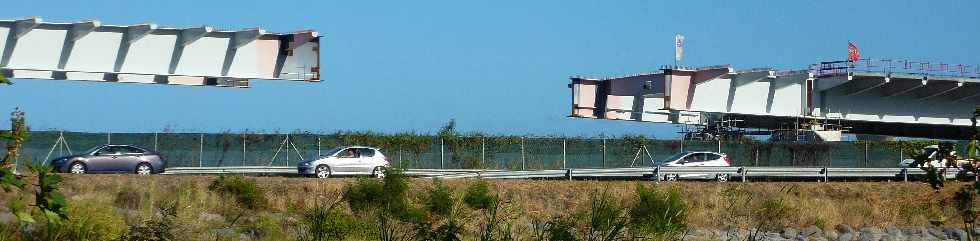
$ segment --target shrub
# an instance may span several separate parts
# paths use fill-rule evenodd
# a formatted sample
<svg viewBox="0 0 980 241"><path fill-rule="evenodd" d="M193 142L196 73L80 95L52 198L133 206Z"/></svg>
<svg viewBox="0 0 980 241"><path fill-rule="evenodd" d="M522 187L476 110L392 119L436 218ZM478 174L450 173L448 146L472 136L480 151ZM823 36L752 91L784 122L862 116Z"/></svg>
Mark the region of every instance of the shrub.
<svg viewBox="0 0 980 241"><path fill-rule="evenodd" d="M434 186L430 188L422 199L426 211L441 216L449 215L454 207L455 201L453 195L453 191L443 184L440 179L434 179L433 182Z"/></svg>
<svg viewBox="0 0 980 241"><path fill-rule="evenodd" d="M786 203L786 197L796 193L796 186L788 186L781 189L779 197L768 197L762 200L753 209L752 214L755 224L757 230L764 231L776 231L780 230L786 225L792 223L788 220L796 211ZM850 207L845 208L851 213L855 213L861 211L856 208L863 203L844 203ZM869 216L871 211L865 208L864 210L870 213L862 214L862 216Z"/></svg>
<svg viewBox="0 0 980 241"><path fill-rule="evenodd" d="M574 223L569 218L555 217L545 223L535 222L533 231L534 240L545 241L543 240L554 241L577 241L577 238L574 233Z"/></svg>
<svg viewBox="0 0 980 241"><path fill-rule="evenodd" d="M128 233L119 238L119 240L128 241L158 241L181 240L186 240L179 225L176 221L179 206L177 202L169 202L157 208L157 213L151 218L135 225L130 226Z"/></svg>
<svg viewBox="0 0 980 241"><path fill-rule="evenodd" d="M634 203L629 212L631 230L638 232L659 235L667 235L685 230L688 211L688 207L678 192L673 190L663 191L638 185L636 189L637 197L637 202Z"/></svg>
<svg viewBox="0 0 980 241"><path fill-rule="evenodd" d="M396 217L402 220L417 220L422 217L418 210L412 208L408 203L407 197L408 193L408 179L400 170L392 168L385 169L386 174L382 182L375 179L362 178L357 180L354 184L346 186L342 194L342 198L347 202L352 211L361 214L366 214L372 211L378 211L391 214Z"/></svg>
<svg viewBox="0 0 980 241"><path fill-rule="evenodd" d="M111 209L111 208L91 203L79 203L79 205L73 205L68 211L70 218L59 224L51 223L47 225L54 225L48 238L50 240L111 240L116 238L125 233L127 228L122 218L106 211Z"/></svg>
<svg viewBox="0 0 980 241"><path fill-rule="evenodd" d="M142 202L144 198L144 193L143 193L137 189L130 186L123 186L116 194L113 202L115 207L124 209L137 210L142 206Z"/></svg>
<svg viewBox="0 0 980 241"><path fill-rule="evenodd" d="M602 192L601 194L593 194L592 203L588 212L589 223L583 234L585 240L594 241L606 241L619 240L624 236L626 227L628 220L624 217L625 209L616 204L616 201L606 193Z"/></svg>
<svg viewBox="0 0 980 241"><path fill-rule="evenodd" d="M280 240L284 234L281 226L269 213L263 212L245 226L242 231L250 234L260 240Z"/></svg>
<svg viewBox="0 0 980 241"><path fill-rule="evenodd" d="M480 180L467 188L464 199L464 203L473 209L484 210L495 207L499 199L496 195L491 194L488 183L484 180Z"/></svg>
<svg viewBox="0 0 980 241"><path fill-rule="evenodd" d="M308 211L304 216L304 222L307 227L306 232L300 236L300 240L311 241L343 240L353 234L368 234L372 229L370 224L364 223L345 213L330 207L317 206Z"/></svg>
<svg viewBox="0 0 980 241"><path fill-rule="evenodd" d="M239 176L220 176L209 185L209 190L233 198L242 208L252 210L258 210L264 208L267 202L264 191L257 187L255 180Z"/></svg>
<svg viewBox="0 0 980 241"><path fill-rule="evenodd" d="M13 241L28 240L29 236L25 233L18 229L18 225L16 223L12 223L0 222L0 240L5 241Z"/></svg>
<svg viewBox="0 0 980 241"><path fill-rule="evenodd" d="M385 190L384 183L376 179L366 178L360 178L355 183L347 185L342 192L342 197L348 204L351 210L357 213L367 213L365 212L376 210L382 207L383 200L382 196L386 195Z"/></svg>

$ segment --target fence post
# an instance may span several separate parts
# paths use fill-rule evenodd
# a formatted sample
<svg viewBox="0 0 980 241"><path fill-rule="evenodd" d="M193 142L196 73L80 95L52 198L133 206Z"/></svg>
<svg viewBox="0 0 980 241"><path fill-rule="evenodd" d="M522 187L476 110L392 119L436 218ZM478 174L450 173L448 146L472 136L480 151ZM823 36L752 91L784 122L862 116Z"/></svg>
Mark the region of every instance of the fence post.
<svg viewBox="0 0 980 241"><path fill-rule="evenodd" d="M445 162L444 139L440 139L440 169L445 169Z"/></svg>
<svg viewBox="0 0 980 241"><path fill-rule="evenodd" d="M722 153L722 140L719 136L718 139L718 153Z"/></svg>
<svg viewBox="0 0 980 241"><path fill-rule="evenodd" d="M601 161L601 167L604 168L605 168L606 158L606 139L604 138L602 138L602 142L601 147L602 147L601 152L602 150Z"/></svg>
<svg viewBox="0 0 980 241"><path fill-rule="evenodd" d="M285 147L285 165L288 166L289 164L289 147L291 146L291 142L290 138L289 133L286 133L285 142L286 140Z"/></svg>
<svg viewBox="0 0 980 241"><path fill-rule="evenodd" d="M107 143L105 144L111 144L111 131L107 132Z"/></svg>
<svg viewBox="0 0 980 241"><path fill-rule="evenodd" d="M158 148L158 133L155 132L154 135L154 151L159 151Z"/></svg>
<svg viewBox="0 0 980 241"><path fill-rule="evenodd" d="M486 164L485 155L486 151L485 144L485 138L481 137L481 157L480 161L481 161L480 165L482 168L486 168Z"/></svg>
<svg viewBox="0 0 980 241"><path fill-rule="evenodd" d="M826 167L824 167L823 170L823 179L825 183L828 182L829 182L829 169Z"/></svg>
<svg viewBox="0 0 980 241"><path fill-rule="evenodd" d="M869 141L865 141L864 159L865 163L865 167L868 167L870 163L869 148Z"/></svg>
<svg viewBox="0 0 980 241"><path fill-rule="evenodd" d="M246 134L244 133L241 135L242 139L242 166L246 166L247 161L246 156L246 139L247 141Z"/></svg>
<svg viewBox="0 0 980 241"><path fill-rule="evenodd" d="M204 134L202 133L201 132L200 137L199 158L199 167L202 167L203 165L203 144Z"/></svg>
<svg viewBox="0 0 980 241"><path fill-rule="evenodd" d="M521 141L520 146L521 153L522 169L520 170L524 171L526 169L526 165L525 146L525 141L524 137L521 137Z"/></svg>
<svg viewBox="0 0 980 241"><path fill-rule="evenodd" d="M321 152L321 141L319 136L316 137L317 145L317 158L318 158L322 155Z"/></svg>
<svg viewBox="0 0 980 241"><path fill-rule="evenodd" d="M567 165L566 167L567 161L567 152L566 154L567 139L563 138L562 147L562 169L567 169Z"/></svg>
<svg viewBox="0 0 980 241"><path fill-rule="evenodd" d="M64 138L63 130L60 130L59 133L59 139L63 142L62 145L59 145L59 156L64 156L63 151L64 153L65 146L67 143Z"/></svg>

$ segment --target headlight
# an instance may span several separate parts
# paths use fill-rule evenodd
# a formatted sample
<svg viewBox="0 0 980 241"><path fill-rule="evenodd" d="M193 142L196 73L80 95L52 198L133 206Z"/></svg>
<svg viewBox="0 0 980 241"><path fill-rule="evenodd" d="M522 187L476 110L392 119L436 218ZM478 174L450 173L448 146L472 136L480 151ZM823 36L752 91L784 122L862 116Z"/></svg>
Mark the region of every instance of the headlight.
<svg viewBox="0 0 980 241"><path fill-rule="evenodd" d="M309 166L312 164L309 162L302 162L298 164L301 166Z"/></svg>

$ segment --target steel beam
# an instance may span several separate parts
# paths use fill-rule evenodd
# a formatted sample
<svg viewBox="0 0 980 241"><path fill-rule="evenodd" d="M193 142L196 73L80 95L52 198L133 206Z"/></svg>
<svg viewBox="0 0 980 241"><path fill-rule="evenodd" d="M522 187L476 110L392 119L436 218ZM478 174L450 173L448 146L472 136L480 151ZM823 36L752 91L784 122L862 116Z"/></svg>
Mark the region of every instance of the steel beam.
<svg viewBox="0 0 980 241"><path fill-rule="evenodd" d="M288 33L269 33L259 28L240 30L219 30L206 26L191 28L163 28L151 23L131 25L107 25L95 20L87 20L73 23L59 23L45 22L40 18L34 17L14 20L0 20L0 71L11 74L10 78L29 79L63 79L97 81L247 87L251 79L294 80L318 82L320 78L319 69L319 34L311 30Z"/></svg>
<svg viewBox="0 0 980 241"><path fill-rule="evenodd" d="M909 88L888 94L884 95L884 97L890 97L902 95L918 89L927 86L928 80L923 79L920 85L915 85Z"/></svg>
<svg viewBox="0 0 980 241"><path fill-rule="evenodd" d="M960 88L964 86L964 82L957 82L956 85L951 88L944 90L938 92L927 96L921 97L920 100L924 100L928 99L945 94L951 92Z"/></svg>
<svg viewBox="0 0 980 241"><path fill-rule="evenodd" d="M847 96L851 96L858 95L877 88L885 85L889 83L890 82L890 78L889 77L885 77L880 83L876 83L870 86L863 88L857 90L850 93L844 94Z"/></svg>

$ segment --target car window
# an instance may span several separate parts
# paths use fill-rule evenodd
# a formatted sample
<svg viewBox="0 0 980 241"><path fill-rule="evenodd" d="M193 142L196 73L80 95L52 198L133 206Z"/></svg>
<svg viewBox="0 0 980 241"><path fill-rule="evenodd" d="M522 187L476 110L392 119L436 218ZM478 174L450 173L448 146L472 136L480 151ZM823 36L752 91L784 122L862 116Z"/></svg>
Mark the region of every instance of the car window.
<svg viewBox="0 0 980 241"><path fill-rule="evenodd" d="M118 147L122 153L129 154L140 154L144 153L144 151L138 148L126 146L121 146L119 147Z"/></svg>
<svg viewBox="0 0 980 241"><path fill-rule="evenodd" d="M323 153L327 156L332 156L339 155L340 151L341 151L345 148L341 147L336 147L334 148L333 148L324 152Z"/></svg>
<svg viewBox="0 0 980 241"><path fill-rule="evenodd" d="M92 148L91 148L88 150L82 153L90 154L88 153L93 153L103 148L105 146L96 146Z"/></svg>
<svg viewBox="0 0 980 241"><path fill-rule="evenodd" d="M684 161L690 163L696 162L700 162L705 160L705 154L703 153L696 153L689 155L684 158Z"/></svg>
<svg viewBox="0 0 980 241"><path fill-rule="evenodd" d="M120 151L118 147L114 146L107 146L98 151L98 154L101 155L116 155L120 153Z"/></svg>
<svg viewBox="0 0 980 241"><path fill-rule="evenodd" d="M680 159L689 153L683 152L679 153L677 153L673 155L662 160L658 161L658 163L665 163L675 161Z"/></svg>
<svg viewBox="0 0 980 241"><path fill-rule="evenodd" d="M721 159L721 155L720 155L713 153L706 153L706 159L704 160L716 160Z"/></svg>
<svg viewBox="0 0 980 241"><path fill-rule="evenodd" d="M365 148L361 148L359 149L360 157L372 157L375 155L375 151L373 149Z"/></svg>
<svg viewBox="0 0 980 241"><path fill-rule="evenodd" d="M347 148L347 149L340 151L337 155L338 157L347 158L354 158L358 157L358 155L357 148Z"/></svg>

